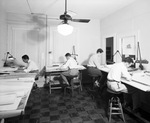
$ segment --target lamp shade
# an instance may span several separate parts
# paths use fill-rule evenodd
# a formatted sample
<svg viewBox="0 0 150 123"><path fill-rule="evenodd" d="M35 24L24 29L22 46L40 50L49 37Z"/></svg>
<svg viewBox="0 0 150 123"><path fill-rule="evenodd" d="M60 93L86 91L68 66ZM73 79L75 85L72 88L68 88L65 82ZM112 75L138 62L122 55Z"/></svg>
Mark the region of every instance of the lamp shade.
<svg viewBox="0 0 150 123"><path fill-rule="evenodd" d="M63 35L65 36L70 35L73 31L73 27L67 23L63 23L57 26L57 28L58 32Z"/></svg>

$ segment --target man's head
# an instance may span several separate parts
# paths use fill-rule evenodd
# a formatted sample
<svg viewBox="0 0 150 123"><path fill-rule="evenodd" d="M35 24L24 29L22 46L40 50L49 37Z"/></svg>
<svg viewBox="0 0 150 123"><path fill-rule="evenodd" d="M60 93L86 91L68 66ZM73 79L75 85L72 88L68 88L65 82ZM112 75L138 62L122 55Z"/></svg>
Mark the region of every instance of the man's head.
<svg viewBox="0 0 150 123"><path fill-rule="evenodd" d="M97 48L97 53L103 53L103 51L100 47L98 50Z"/></svg>
<svg viewBox="0 0 150 123"><path fill-rule="evenodd" d="M99 58L101 55L102 52L103 54L103 50L100 48L96 50L98 51L96 52Z"/></svg>
<svg viewBox="0 0 150 123"><path fill-rule="evenodd" d="M132 58L128 57L127 57L123 59L124 64L125 62L126 67L129 67L134 63Z"/></svg>
<svg viewBox="0 0 150 123"><path fill-rule="evenodd" d="M70 53L66 53L65 56L67 60L71 57L71 54Z"/></svg>
<svg viewBox="0 0 150 123"><path fill-rule="evenodd" d="M28 63L29 59L29 56L27 55L23 55L22 58L23 62Z"/></svg>

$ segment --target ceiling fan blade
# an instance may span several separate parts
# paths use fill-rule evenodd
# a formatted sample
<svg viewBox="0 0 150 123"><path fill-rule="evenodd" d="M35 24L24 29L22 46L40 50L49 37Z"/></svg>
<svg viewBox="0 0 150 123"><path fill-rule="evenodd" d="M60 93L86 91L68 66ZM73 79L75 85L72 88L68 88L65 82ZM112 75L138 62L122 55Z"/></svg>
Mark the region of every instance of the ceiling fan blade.
<svg viewBox="0 0 150 123"><path fill-rule="evenodd" d="M77 22L87 23L91 20L89 19L73 19L70 21Z"/></svg>
<svg viewBox="0 0 150 123"><path fill-rule="evenodd" d="M47 17L47 19L54 20L61 20L59 18Z"/></svg>
<svg viewBox="0 0 150 123"><path fill-rule="evenodd" d="M31 15L41 15L41 16L46 14L42 13L31 13Z"/></svg>
<svg viewBox="0 0 150 123"><path fill-rule="evenodd" d="M58 18L54 17L50 17L46 15L42 14L32 14L35 15L39 18L41 19L45 19L56 20L61 20Z"/></svg>

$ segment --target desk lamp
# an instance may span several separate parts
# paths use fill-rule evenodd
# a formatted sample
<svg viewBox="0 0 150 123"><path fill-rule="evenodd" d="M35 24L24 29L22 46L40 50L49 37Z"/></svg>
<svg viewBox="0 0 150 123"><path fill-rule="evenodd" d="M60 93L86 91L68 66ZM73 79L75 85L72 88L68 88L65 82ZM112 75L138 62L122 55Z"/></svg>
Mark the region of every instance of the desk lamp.
<svg viewBox="0 0 150 123"><path fill-rule="evenodd" d="M142 71L144 68L142 64L143 63L144 64L148 64L148 61L146 59L142 60L141 55L139 43L138 41L137 48L137 61L136 59L135 63L139 63L139 67ZM138 61L138 53L139 51L139 55L140 59Z"/></svg>
<svg viewBox="0 0 150 123"><path fill-rule="evenodd" d="M7 64L8 58L10 59L14 59L12 60L16 59L8 52L7 52L5 61L3 66L6 67L10 66Z"/></svg>

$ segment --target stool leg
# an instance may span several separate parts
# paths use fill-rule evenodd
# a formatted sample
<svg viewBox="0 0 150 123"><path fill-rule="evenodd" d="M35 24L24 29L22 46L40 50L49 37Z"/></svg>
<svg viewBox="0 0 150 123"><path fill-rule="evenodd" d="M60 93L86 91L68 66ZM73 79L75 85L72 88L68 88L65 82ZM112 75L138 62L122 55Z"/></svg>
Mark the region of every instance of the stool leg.
<svg viewBox="0 0 150 123"><path fill-rule="evenodd" d="M66 95L66 90L67 88L65 86L64 91L64 95Z"/></svg>
<svg viewBox="0 0 150 123"><path fill-rule="evenodd" d="M113 99L109 100L109 123L111 123L111 119L112 111L112 100Z"/></svg>
<svg viewBox="0 0 150 123"><path fill-rule="evenodd" d="M82 85L81 80L78 81L80 81L79 85L80 83L80 89L82 92Z"/></svg>
<svg viewBox="0 0 150 123"><path fill-rule="evenodd" d="M51 80L49 83L49 91L51 95Z"/></svg>
<svg viewBox="0 0 150 123"><path fill-rule="evenodd" d="M80 88L78 88L78 94L80 94Z"/></svg>
<svg viewBox="0 0 150 123"><path fill-rule="evenodd" d="M123 120L123 122L127 123L126 122L124 117L123 108L122 110L122 105L119 98L118 99L117 98L118 102L121 113Z"/></svg>
<svg viewBox="0 0 150 123"><path fill-rule="evenodd" d="M124 122L126 123L124 116L124 115L121 103L119 103L119 105L121 112L122 117Z"/></svg>
<svg viewBox="0 0 150 123"><path fill-rule="evenodd" d="M122 106L120 100L117 96L114 95L109 101L109 110L110 108L109 113L109 123L111 123L112 114L113 115L121 115L124 123L126 123L125 118L123 112Z"/></svg>
<svg viewBox="0 0 150 123"><path fill-rule="evenodd" d="M73 79L71 79L71 94L72 92L71 96L73 97L74 95L74 91L73 86L74 88Z"/></svg>

